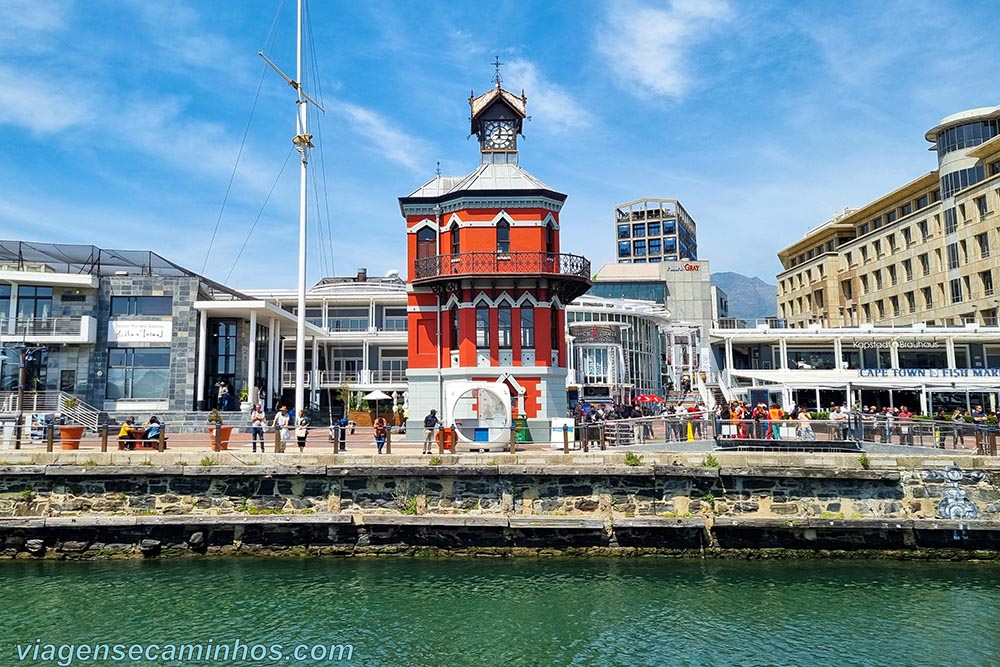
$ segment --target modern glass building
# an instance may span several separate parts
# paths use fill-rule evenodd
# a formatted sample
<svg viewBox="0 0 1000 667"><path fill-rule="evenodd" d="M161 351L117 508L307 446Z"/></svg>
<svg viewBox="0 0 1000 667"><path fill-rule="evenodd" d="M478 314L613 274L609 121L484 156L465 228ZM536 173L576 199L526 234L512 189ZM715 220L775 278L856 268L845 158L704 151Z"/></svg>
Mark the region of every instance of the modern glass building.
<svg viewBox="0 0 1000 667"><path fill-rule="evenodd" d="M680 261L697 260L697 239L695 222L677 200L667 199L644 198L615 206L616 243L616 257L618 263L651 263L667 261Z"/></svg>

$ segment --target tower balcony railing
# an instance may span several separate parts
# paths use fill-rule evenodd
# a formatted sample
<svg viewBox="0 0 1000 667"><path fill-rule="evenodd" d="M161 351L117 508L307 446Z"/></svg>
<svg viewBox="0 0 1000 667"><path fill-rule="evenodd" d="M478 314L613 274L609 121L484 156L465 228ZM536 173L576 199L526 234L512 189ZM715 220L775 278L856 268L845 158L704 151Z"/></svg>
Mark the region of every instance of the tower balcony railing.
<svg viewBox="0 0 1000 667"><path fill-rule="evenodd" d="M578 278L589 281L591 273L591 264L585 257L569 254L559 253L514 251L505 253L499 252L471 252L433 256L417 259L414 264L414 283L449 277L518 274L550 274L554 276Z"/></svg>

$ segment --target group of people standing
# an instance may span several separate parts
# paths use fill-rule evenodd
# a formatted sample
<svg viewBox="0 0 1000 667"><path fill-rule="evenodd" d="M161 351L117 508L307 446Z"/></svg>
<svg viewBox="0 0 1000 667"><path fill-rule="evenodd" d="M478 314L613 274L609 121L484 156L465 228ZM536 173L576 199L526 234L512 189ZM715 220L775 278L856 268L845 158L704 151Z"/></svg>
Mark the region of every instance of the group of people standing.
<svg viewBox="0 0 1000 667"><path fill-rule="evenodd" d="M291 439L293 430L300 452L303 452L307 442L310 422L306 414L295 418L294 411L290 411L287 406L281 405L271 420L270 426L274 431L279 433L280 451L284 452L287 444ZM258 445L261 453L265 452L264 432L267 426L266 414L259 403L251 407L250 418L252 452L256 453Z"/></svg>
<svg viewBox="0 0 1000 667"><path fill-rule="evenodd" d="M812 427L813 415L809 410L797 406L787 413L776 402L769 405L762 401L752 406L743 401L734 401L728 404L718 403L715 410L715 421L717 432L721 432L724 437L782 440L784 435L792 435L802 440L815 440L815 434ZM718 428L727 423L728 429Z"/></svg>

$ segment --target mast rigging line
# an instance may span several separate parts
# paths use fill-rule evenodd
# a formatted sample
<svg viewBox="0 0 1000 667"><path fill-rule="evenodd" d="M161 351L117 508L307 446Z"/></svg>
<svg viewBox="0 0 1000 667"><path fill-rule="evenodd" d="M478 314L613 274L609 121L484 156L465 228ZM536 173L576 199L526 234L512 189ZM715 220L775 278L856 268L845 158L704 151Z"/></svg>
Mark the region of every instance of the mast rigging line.
<svg viewBox="0 0 1000 667"><path fill-rule="evenodd" d="M321 263L326 261L326 274L330 276L336 275L336 256L334 243L333 224L330 212L329 195L325 157L325 142L323 136L322 114L316 118L316 132L321 176L317 183L315 169L312 173L314 181L314 195L317 199L317 219L323 222L318 226ZM315 49L316 40L313 38L308 1L305 5L306 22L305 23L311 57L309 59L311 82L315 87L319 100L324 101L323 89L317 66L318 60ZM322 195L325 212L325 218L320 214L319 203L319 188L322 184ZM324 227L326 232L326 241L323 238Z"/></svg>
<svg viewBox="0 0 1000 667"><path fill-rule="evenodd" d="M212 234L211 238L200 273L204 276L207 266L221 222L235 179L236 174L246 145L248 135L259 99L266 73L266 67L262 67L260 81L253 101L251 110L243 134L238 152L224 197Z"/></svg>
<svg viewBox="0 0 1000 667"><path fill-rule="evenodd" d="M283 163L256 216L232 265L223 282L227 283L236 267L257 225L260 220L273 193L289 161L295 150L294 146L289 150Z"/></svg>

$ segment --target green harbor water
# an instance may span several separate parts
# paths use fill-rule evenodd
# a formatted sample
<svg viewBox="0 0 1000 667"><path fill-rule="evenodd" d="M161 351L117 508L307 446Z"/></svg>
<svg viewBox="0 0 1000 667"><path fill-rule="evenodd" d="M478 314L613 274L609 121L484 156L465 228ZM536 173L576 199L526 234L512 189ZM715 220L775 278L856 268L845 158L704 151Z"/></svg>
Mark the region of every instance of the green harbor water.
<svg viewBox="0 0 1000 667"><path fill-rule="evenodd" d="M230 559L132 562L0 562L0 666L29 665L276 665L451 666L731 666L927 666L986 667L1000 665L1000 564L821 561L709 561L648 559ZM155 659L68 658L68 647L103 645L146 651ZM166 646L233 650L233 654L170 656ZM44 658L49 644L63 653Z"/></svg>

